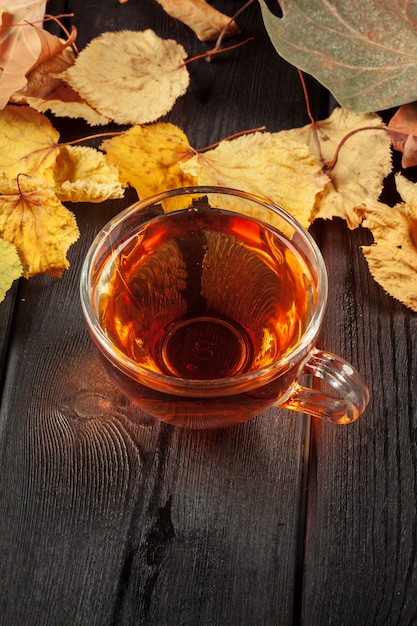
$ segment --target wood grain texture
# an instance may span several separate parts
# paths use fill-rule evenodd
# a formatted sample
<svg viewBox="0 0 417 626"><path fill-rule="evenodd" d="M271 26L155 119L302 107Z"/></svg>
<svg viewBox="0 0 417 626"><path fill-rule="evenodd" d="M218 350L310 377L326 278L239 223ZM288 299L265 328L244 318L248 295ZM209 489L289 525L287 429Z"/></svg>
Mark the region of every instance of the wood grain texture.
<svg viewBox="0 0 417 626"><path fill-rule="evenodd" d="M328 223L322 229L320 242L329 272L330 296L322 336L325 347L349 359L362 372L370 387L371 402L360 420L343 431L316 421L313 426L308 493L308 525L304 577L304 620L308 625L335 624L415 624L417 619L416 523L417 519L416 431L417 417L415 388L417 377L417 316L385 294L371 277L359 246L371 244L372 238L366 230L349 232L341 223Z"/></svg>
<svg viewBox="0 0 417 626"><path fill-rule="evenodd" d="M131 194L124 202L74 206L82 237L70 250L71 269L59 280L41 276L25 282L14 314L0 416L0 551L0 622L5 625L58 624L100 626L117 624L154 625L292 624L300 534L305 425L302 416L274 410L238 427L219 431L189 432L160 424L124 400L107 379L90 344L80 311L78 288L80 265L94 234L113 215L132 199ZM242 31L256 38L252 44L207 64L204 60L191 67L191 91L177 103L167 119L181 126L197 148L233 133L265 124L271 130L307 123L307 118L296 71L278 58L266 38L256 5L240 18ZM205 48L186 27L166 16L155 0L131 1L122 6L114 0L68 2L79 32L79 47L104 30L153 28L160 36L171 36L184 44L191 55ZM88 133L83 123L54 120L64 140ZM317 115L322 106L321 90L312 87ZM220 9L233 14L236 2L215 2Z"/></svg>

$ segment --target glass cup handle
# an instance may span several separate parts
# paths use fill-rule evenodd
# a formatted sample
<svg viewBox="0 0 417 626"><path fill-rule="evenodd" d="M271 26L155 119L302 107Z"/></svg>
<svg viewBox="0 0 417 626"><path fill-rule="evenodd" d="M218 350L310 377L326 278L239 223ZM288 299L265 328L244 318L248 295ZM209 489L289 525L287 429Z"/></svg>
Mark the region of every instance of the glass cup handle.
<svg viewBox="0 0 417 626"><path fill-rule="evenodd" d="M369 391L360 374L354 369L352 365L335 355L314 348L300 368L299 375L310 375L325 380L338 393L338 397L327 394L318 390L304 387L297 382L293 388L288 398L283 402L282 406L305 413L339 424L348 424L356 420L364 412L369 400Z"/></svg>

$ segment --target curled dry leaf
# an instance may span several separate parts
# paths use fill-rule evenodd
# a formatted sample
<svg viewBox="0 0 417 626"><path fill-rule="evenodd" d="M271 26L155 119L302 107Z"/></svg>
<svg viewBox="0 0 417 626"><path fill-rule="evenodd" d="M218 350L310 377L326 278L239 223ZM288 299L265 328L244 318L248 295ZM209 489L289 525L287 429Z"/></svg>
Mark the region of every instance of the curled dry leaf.
<svg viewBox="0 0 417 626"><path fill-rule="evenodd" d="M59 150L58 144L59 134L46 117L28 107L22 107L9 104L4 110L0 111L0 169L10 178L14 178L21 174L25 174L29 176L41 177L53 183L53 170Z"/></svg>
<svg viewBox="0 0 417 626"><path fill-rule="evenodd" d="M95 39L79 54L74 65L62 73L61 77L95 109L101 114L120 124L140 124L152 122L170 111L178 97L185 93L189 84L189 73L183 62L187 56L183 47L173 40L165 40L158 37L151 29L142 32L126 31L104 33Z"/></svg>
<svg viewBox="0 0 417 626"><path fill-rule="evenodd" d="M66 41L56 36L41 28L37 28L41 45L41 51L33 66L31 67L30 72L44 62L51 58L52 58L64 50L74 45L77 33L75 27L73 27Z"/></svg>
<svg viewBox="0 0 417 626"><path fill-rule="evenodd" d="M129 184L136 189L140 198L144 198L162 191L195 184L196 180L194 176L186 173L180 168L180 164L184 159L188 159L194 152L190 147L187 137L183 131L171 123L158 123L148 126L135 126L118 136L103 142L100 148L106 152L108 162L118 167L120 180Z"/></svg>
<svg viewBox="0 0 417 626"><path fill-rule="evenodd" d="M417 164L417 102L407 104L403 105L399 108L391 119L388 125L389 134L395 149L403 153L401 166L406 168Z"/></svg>
<svg viewBox="0 0 417 626"><path fill-rule="evenodd" d="M196 155L189 160L179 163L184 172L196 177L199 185L217 185L237 188L267 198L288 211L306 227L310 226L311 216L315 209L317 197L322 191L329 178L322 173L321 165L306 145L296 141L280 133L256 133L244 135L233 140L223 141L214 149Z"/></svg>
<svg viewBox="0 0 417 626"><path fill-rule="evenodd" d="M27 84L24 90L16 91L11 97L11 102L28 104L34 109L42 113L49 110L57 116L83 119L92 126L109 124L110 119L100 114L86 102L66 83L57 76L75 63L74 51L70 48L66 48L60 52L42 63L29 73L27 77Z"/></svg>
<svg viewBox="0 0 417 626"><path fill-rule="evenodd" d="M371 230L375 242L369 246L363 246L362 250L368 263L369 269L375 280L392 296L413 310L417 312L417 184L411 182L401 175L397 173L396 180L397 189L404 201L391 208L380 203L367 211L363 225Z"/></svg>
<svg viewBox="0 0 417 626"><path fill-rule="evenodd" d="M22 275L22 267L15 245L3 239L0 239L0 256L1 260L0 267L0 302L5 298L6 293L14 281Z"/></svg>
<svg viewBox="0 0 417 626"><path fill-rule="evenodd" d="M170 16L183 22L192 29L201 41L213 41L217 39L225 28L225 36L230 36L240 32L236 22L213 7L204 0L157 0L158 2Z"/></svg>
<svg viewBox="0 0 417 626"><path fill-rule="evenodd" d="M349 228L354 229L362 222L364 212L368 206L373 206L378 199L382 191L384 178L391 172L392 166L391 143L387 133L383 131L370 129L361 131L352 135L341 148L337 162L330 174L330 180L321 194L313 218L331 219L336 216L345 219ZM383 122L377 114L356 114L337 107L328 118L317 123L319 145L318 147L310 124L302 128L281 131L287 136L308 145L311 151L326 163L332 161L339 143L348 133L364 127L381 127Z"/></svg>
<svg viewBox="0 0 417 626"><path fill-rule="evenodd" d="M0 237L15 245L23 268L23 276L29 277L39 273L45 273L57 276L61 276L63 270L69 266L66 254L68 247L78 239L79 234L74 215L62 205L55 194L43 180L21 176L19 180L19 192L0 196Z"/></svg>
<svg viewBox="0 0 417 626"><path fill-rule="evenodd" d="M118 179L117 168L108 164L104 155L93 148L81 146L67 146L62 146L58 155L54 172L55 180L55 192L61 201L78 202L102 202L108 199L122 198L124 194L123 186Z"/></svg>

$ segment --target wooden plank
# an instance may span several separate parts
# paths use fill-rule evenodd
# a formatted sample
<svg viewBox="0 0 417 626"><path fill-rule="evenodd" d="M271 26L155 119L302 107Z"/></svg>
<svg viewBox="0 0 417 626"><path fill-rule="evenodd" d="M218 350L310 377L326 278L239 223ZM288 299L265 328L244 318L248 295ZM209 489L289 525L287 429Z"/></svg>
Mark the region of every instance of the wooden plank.
<svg viewBox="0 0 417 626"><path fill-rule="evenodd" d="M299 516L303 470L304 422L301 416L273 410L243 425L220 431L190 432L158 423L125 401L107 380L87 337L78 300L78 284L81 261L94 234L124 203L74 207L83 236L70 250L71 267L61 281L41 276L24 284L23 300L17 308L0 419L2 425L0 487L3 512L0 519L0 609L4 623L117 624L202 624L292 624L296 583L296 558L302 521ZM266 124L270 130L304 124L307 120L296 72L278 58L266 38L257 5L241 18L243 32L256 36L253 43L209 64L203 60L193 67L191 90L174 108L168 118L186 130L193 145L199 148L232 133ZM154 0L125 3L76 0L71 3L81 45L104 30L148 27L183 42L192 55L205 48L188 29L166 16ZM77 135L78 123L61 124L63 138ZM233 13L235 2L218 3L219 7Z"/></svg>
<svg viewBox="0 0 417 626"><path fill-rule="evenodd" d="M231 622L250 625L257 619L291 623L298 521L296 492L300 490L303 423L301 418L271 413L240 427L214 432L188 432L157 423L129 405L108 383L84 330L77 300L77 283L81 248L87 242L85 237L82 245L74 248L73 269L60 281L38 278L29 282L17 321L19 332L12 347L1 420L5 424L1 460L2 514L0 524L2 559L0 567L1 613L7 623L29 623L32 615L41 623L111 624L116 621L152 624L170 623L200 624Z"/></svg>
<svg viewBox="0 0 417 626"><path fill-rule="evenodd" d="M417 617L416 538L417 517L416 496L416 448L417 404L415 389L417 377L417 357L415 347L417 332L417 316L385 294L371 277L359 246L371 244L372 238L367 230L351 232L338 223L329 223L323 228L321 242L330 278L330 298L321 339L326 348L345 357L359 368L371 388L371 402L365 414L354 424L344 430L315 420L312 430L312 449L308 488L308 527L304 579L304 623L313 626L331 623L344 624L412 624Z"/></svg>

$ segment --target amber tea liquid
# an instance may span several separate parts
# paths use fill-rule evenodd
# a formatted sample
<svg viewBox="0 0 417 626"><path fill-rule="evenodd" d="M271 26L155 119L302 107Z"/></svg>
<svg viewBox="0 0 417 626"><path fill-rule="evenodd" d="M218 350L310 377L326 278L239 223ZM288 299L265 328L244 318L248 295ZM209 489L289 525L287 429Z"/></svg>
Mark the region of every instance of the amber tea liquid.
<svg viewBox="0 0 417 626"><path fill-rule="evenodd" d="M150 221L112 250L104 266L96 292L96 299L102 328L117 348L147 371L170 377L202 381L235 377L270 365L293 347L303 334L315 304L315 288L307 263L293 245L283 235L255 219L224 210L207 208L169 213ZM187 412L185 405L194 403L190 410L199 413L198 402L194 399L186 400L174 393L162 413ZM126 380L128 396L145 393L151 402L163 403L164 398L150 390L140 390L137 382ZM249 399L232 396L232 401L250 405ZM227 401L218 400L218 410L227 411ZM183 402L183 407L172 408Z"/></svg>

